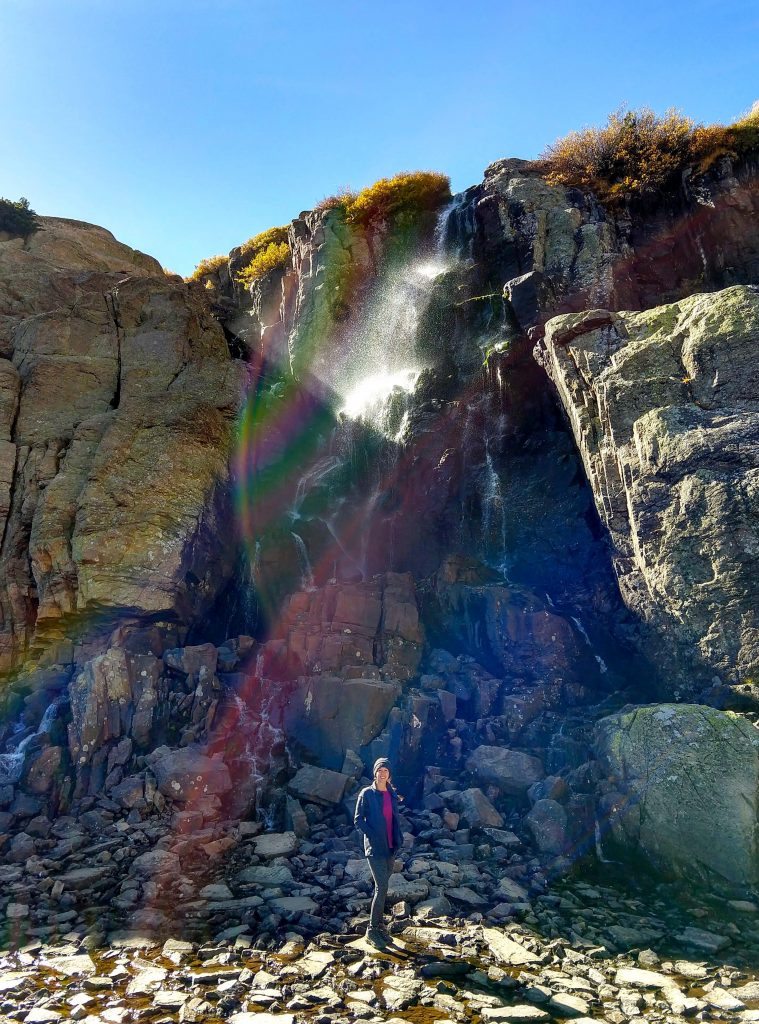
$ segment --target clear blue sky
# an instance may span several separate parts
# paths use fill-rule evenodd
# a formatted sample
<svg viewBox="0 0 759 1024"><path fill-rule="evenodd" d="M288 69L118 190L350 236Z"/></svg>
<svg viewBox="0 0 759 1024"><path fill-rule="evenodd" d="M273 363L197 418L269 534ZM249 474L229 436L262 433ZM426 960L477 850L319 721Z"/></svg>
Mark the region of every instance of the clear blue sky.
<svg viewBox="0 0 759 1024"><path fill-rule="evenodd" d="M450 174L455 192L479 181L486 164L506 156L532 157L567 130L601 122L619 105L679 108L699 122L731 120L759 97L759 5L747 0L544 0L204 0L0 0L0 196L27 195L37 212L87 220L106 226L120 239L157 257L167 267L187 275L201 258L224 251L271 225L284 223L345 184L357 188L401 170L434 169Z"/></svg>

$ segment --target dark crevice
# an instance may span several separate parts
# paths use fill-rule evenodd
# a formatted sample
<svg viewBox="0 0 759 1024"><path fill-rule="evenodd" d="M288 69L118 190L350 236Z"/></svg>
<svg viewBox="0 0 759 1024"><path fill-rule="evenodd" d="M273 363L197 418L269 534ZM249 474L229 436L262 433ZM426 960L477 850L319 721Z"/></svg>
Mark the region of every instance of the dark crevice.
<svg viewBox="0 0 759 1024"><path fill-rule="evenodd" d="M105 299L107 308L115 329L117 345L117 376L114 394L109 404L110 409L117 409L120 403L121 393L122 353L121 349L123 328L119 318L119 306L118 289L114 289L105 295Z"/></svg>
<svg viewBox="0 0 759 1024"><path fill-rule="evenodd" d="M219 321L225 337L231 358L235 359L248 361L252 353L251 349L243 338L231 331L223 321Z"/></svg>

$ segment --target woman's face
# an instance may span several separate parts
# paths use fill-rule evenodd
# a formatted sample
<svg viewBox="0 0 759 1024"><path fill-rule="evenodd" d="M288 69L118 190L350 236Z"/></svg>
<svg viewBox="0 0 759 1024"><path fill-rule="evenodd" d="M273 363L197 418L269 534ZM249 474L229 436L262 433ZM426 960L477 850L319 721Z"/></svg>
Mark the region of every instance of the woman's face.
<svg viewBox="0 0 759 1024"><path fill-rule="evenodd" d="M390 778L390 772L386 767L382 767L378 769L375 777L377 782L381 784L387 784Z"/></svg>

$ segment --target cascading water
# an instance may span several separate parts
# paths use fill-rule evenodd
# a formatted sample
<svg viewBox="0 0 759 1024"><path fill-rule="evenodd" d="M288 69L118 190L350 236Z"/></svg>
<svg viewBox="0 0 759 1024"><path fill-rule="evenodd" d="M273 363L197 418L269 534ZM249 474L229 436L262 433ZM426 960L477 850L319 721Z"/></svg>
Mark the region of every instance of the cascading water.
<svg viewBox="0 0 759 1024"><path fill-rule="evenodd" d="M608 671L608 667L602 657L596 651L588 633L585 627L579 618L571 615L571 620L575 625L591 651L599 667L600 674L604 674Z"/></svg>
<svg viewBox="0 0 759 1024"><path fill-rule="evenodd" d="M60 695L46 709L36 730L31 732L13 747L0 755L0 779L4 780L6 784L14 784L18 782L23 771L26 749L35 736L49 732L52 724L56 718L59 710L66 698Z"/></svg>
<svg viewBox="0 0 759 1024"><path fill-rule="evenodd" d="M295 542L301 566L302 577L301 578L301 585L304 590L311 590L315 589L314 578L312 567L304 541L297 533L291 530L291 535Z"/></svg>
<svg viewBox="0 0 759 1024"><path fill-rule="evenodd" d="M332 433L328 452L309 466L298 482L291 510L293 523L302 518L321 521L334 541L335 558L319 558L320 565L339 562L349 572L357 571L365 580L373 571L371 541L374 537L377 517L382 514L382 496L396 479L398 462L413 411L415 389L426 362L419 352L419 329L440 275L449 270L456 258L449 253L447 220L458 207L458 197L439 213L433 242L385 274L371 296L356 327L345 338L330 367L318 371L337 398L340 423ZM334 495L320 507L309 496L338 477L340 468L349 470L345 476L354 482L352 495L344 502ZM313 578L313 570L305 570L309 538L298 529L297 548L305 587Z"/></svg>
<svg viewBox="0 0 759 1024"><path fill-rule="evenodd" d="M495 469L490 449L490 442L486 435L485 442L485 478L482 504L483 514L483 531L485 548L495 567L503 568L506 549L506 513L500 479Z"/></svg>

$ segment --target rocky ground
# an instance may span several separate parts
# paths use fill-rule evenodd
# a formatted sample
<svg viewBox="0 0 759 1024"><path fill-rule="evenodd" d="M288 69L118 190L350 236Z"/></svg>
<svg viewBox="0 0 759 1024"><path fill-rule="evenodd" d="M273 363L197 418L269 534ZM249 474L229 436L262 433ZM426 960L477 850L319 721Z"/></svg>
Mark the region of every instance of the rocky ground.
<svg viewBox="0 0 759 1024"><path fill-rule="evenodd" d="M1 1019L46 1024L69 1018L91 1024L148 1019L164 1022L230 1019L237 1024L371 1021L544 1021L582 1018L609 1021L759 1020L759 903L675 888L614 864L598 864L592 874L552 880L549 862L535 854L529 834L519 826L458 828L455 811L405 810L404 844L391 885L393 947L374 952L361 941L372 887L356 836L342 807L325 811L302 838L293 832L265 832L258 822L228 821L200 826L181 811L141 821L111 816L102 799L78 820L62 817L50 828L43 853L1 867L7 926L0 961Z"/></svg>

